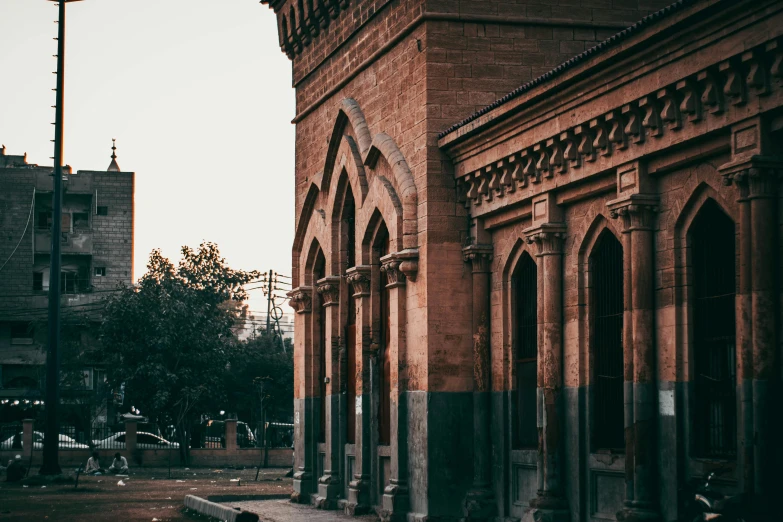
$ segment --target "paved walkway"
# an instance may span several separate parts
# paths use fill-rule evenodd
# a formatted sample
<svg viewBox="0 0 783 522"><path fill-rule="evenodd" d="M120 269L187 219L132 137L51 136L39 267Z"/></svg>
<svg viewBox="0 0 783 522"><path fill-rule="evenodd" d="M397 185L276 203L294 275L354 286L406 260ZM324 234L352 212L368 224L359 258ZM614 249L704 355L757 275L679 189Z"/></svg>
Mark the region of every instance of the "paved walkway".
<svg viewBox="0 0 783 522"><path fill-rule="evenodd" d="M377 516L350 517L339 511L331 511L319 510L311 506L292 503L287 500L273 500L230 502L222 503L231 507L238 507L258 514L261 522L326 522L347 521L378 522Z"/></svg>

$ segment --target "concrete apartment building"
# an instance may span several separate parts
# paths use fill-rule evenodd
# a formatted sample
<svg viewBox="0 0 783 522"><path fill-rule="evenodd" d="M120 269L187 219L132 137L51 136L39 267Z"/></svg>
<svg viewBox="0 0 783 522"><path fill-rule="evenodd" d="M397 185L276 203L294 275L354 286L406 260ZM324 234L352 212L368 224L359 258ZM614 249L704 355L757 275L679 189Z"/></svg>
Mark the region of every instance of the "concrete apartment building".
<svg viewBox="0 0 783 522"><path fill-rule="evenodd" d="M291 58L296 100L296 231L292 254L295 319L295 467L293 500L355 514L375 510L386 520L429 521L474 520L678 520L689 480L721 466L720 489L755 496L757 508L775 511L764 520L780 520L780 467L781 294L783 103L783 2L776 0L643 0L624 2L601 0L265 0L277 16L280 48Z"/></svg>
<svg viewBox="0 0 783 522"><path fill-rule="evenodd" d="M19 421L20 409L29 408L43 397L51 236L52 168L28 163L26 156L8 155L4 146L0 150L0 314L0 422ZM114 153L108 171L74 171L69 167L64 168L62 232L62 305L63 325L84 324L96 321L100 316L101 300L117 287L118 283L131 284L133 271L134 213L134 173L120 171ZM70 395L97 391L103 384L105 374L98 368L84 367L84 382L63 391L63 400L67 402ZM96 341L86 333L81 334L77 326L76 335L85 348ZM62 421L63 426L84 423L86 419L71 419L65 411ZM106 422L104 412L100 421Z"/></svg>

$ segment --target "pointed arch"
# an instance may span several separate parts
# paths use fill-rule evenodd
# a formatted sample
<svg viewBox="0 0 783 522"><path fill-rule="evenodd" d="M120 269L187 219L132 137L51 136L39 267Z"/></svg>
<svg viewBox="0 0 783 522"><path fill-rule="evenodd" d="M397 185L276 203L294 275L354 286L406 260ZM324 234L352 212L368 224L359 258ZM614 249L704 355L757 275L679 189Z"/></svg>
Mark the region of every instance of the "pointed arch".
<svg viewBox="0 0 783 522"><path fill-rule="evenodd" d="M324 186L328 187L335 163L339 157L339 150L349 124L352 129L359 156L363 158L369 149L372 141L368 125L359 104L351 98L346 98L341 101L335 120L334 128L330 137L324 167L324 171L328 177Z"/></svg>
<svg viewBox="0 0 783 522"><path fill-rule="evenodd" d="M311 183L307 193L297 225L292 250L292 284L295 289L299 285L300 261L304 239L307 233L312 214L320 192L316 183Z"/></svg>
<svg viewBox="0 0 783 522"><path fill-rule="evenodd" d="M365 158L365 164L371 168L375 168L379 158L383 157L391 168L392 176L390 180L402 204L403 226L403 235L402 240L403 248L416 248L418 243L418 196L414 179L406 160L393 139L385 133L379 133L374 138Z"/></svg>
<svg viewBox="0 0 783 522"><path fill-rule="evenodd" d="M332 213L333 217L340 212L339 202L344 196L345 184L350 185L355 201L361 206L367 196L369 188L368 181L362 160L354 140L349 135L344 135L337 153L338 162L333 163L333 172L330 173L328 181L323 175L322 182L323 186L329 185L329 200L333 202ZM337 176L337 183L330 182Z"/></svg>
<svg viewBox="0 0 783 522"><path fill-rule="evenodd" d="M701 181L691 193L677 218L675 222L675 241L680 241L680 247L685 245L684 239L694 220L704 205L709 200L713 200L718 206L732 221L737 222L737 217L729 209L733 207L706 181Z"/></svg>

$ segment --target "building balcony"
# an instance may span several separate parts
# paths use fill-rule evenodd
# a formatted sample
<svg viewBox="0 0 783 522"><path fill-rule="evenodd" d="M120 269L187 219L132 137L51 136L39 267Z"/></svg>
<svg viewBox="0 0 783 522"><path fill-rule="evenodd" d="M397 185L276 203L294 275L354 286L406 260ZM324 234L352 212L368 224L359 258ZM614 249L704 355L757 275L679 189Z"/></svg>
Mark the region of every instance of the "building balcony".
<svg viewBox="0 0 783 522"><path fill-rule="evenodd" d="M62 254L73 254L92 255L93 251L93 236L92 232L86 231L78 231L74 232L62 232L61 250ZM47 231L37 230L35 234L35 253L50 253L51 249L51 232Z"/></svg>

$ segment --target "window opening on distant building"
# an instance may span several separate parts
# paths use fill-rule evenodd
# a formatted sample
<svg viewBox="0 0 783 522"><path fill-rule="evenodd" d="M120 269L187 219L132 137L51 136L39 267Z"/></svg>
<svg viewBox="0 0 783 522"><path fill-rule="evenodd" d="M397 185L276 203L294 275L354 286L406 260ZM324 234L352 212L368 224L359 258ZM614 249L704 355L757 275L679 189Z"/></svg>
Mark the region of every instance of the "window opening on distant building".
<svg viewBox="0 0 783 522"><path fill-rule="evenodd" d="M94 270L94 275L97 277L102 277L106 276L106 267L95 267Z"/></svg>
<svg viewBox="0 0 783 522"><path fill-rule="evenodd" d="M96 214L100 216L108 216L108 206L97 206L96 210Z"/></svg>

